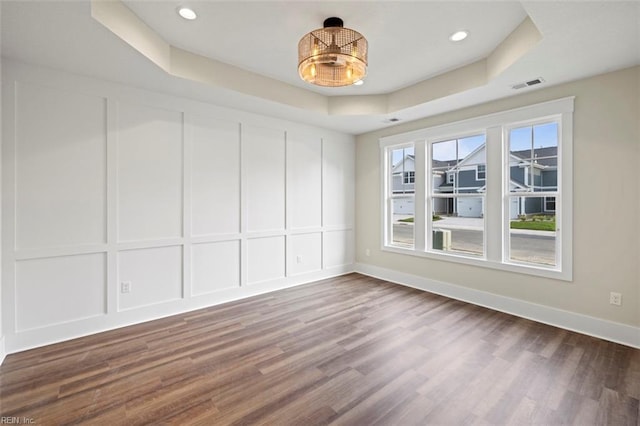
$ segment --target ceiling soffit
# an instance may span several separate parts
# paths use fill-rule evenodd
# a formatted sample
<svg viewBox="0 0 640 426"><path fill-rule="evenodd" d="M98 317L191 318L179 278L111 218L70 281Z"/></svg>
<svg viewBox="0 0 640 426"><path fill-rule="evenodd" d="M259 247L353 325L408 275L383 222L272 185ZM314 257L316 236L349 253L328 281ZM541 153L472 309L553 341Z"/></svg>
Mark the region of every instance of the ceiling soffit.
<svg viewBox="0 0 640 426"><path fill-rule="evenodd" d="M220 87L313 112L330 115L369 115L393 113L486 85L525 55L542 39L542 35L528 15L506 38L500 42L488 56L473 63L452 70L392 92L374 95L326 96L176 47L167 42L120 1L105 1L91 0L91 14L93 18L170 75L213 86Z"/></svg>

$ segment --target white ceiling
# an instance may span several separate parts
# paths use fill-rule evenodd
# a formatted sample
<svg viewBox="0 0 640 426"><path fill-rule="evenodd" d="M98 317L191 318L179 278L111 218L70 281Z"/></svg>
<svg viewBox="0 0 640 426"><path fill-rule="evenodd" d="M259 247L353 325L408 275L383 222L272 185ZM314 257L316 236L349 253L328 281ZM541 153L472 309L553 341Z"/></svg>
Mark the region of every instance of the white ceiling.
<svg viewBox="0 0 640 426"><path fill-rule="evenodd" d="M169 75L91 17L91 7L89 2L24 2L2 1L2 53L5 57L173 94L249 111L298 121L355 134L389 126L388 119L394 116L406 121L605 72L640 64L640 2L511 2L353 1L349 2L257 1L189 1L200 17L194 22L183 21L175 12L179 1L128 1L124 4L164 40L173 46L326 96L386 94L485 58L528 16L542 35L542 40L515 63L484 85L388 114L345 116L306 110L222 87L190 81ZM360 32L369 40L369 70L365 85L358 87L323 89L303 83L297 75L297 42L305 33L322 26L322 21L329 16L340 16L347 26ZM543 76L544 84L515 92L510 85ZM456 45L447 39L457 29L467 29L471 35Z"/></svg>
<svg viewBox="0 0 640 426"><path fill-rule="evenodd" d="M192 4L199 18L191 22L177 18L175 2L137 1L126 0L125 4L172 45L298 86L327 95L362 94L373 94L389 92L485 57L527 16L520 3L456 2L443 3L423 2L317 2L313 3L301 2L201 2ZM361 32L370 43L369 73L365 86L350 88L320 88L303 82L297 75L297 43L304 34L321 27L324 19L331 16L341 17L345 22L345 26ZM455 44L448 40L450 33L463 28L474 35L464 42ZM495 20L477 20L484 14L493 16ZM401 67L395 62L401 59ZM503 25L494 25L497 20Z"/></svg>

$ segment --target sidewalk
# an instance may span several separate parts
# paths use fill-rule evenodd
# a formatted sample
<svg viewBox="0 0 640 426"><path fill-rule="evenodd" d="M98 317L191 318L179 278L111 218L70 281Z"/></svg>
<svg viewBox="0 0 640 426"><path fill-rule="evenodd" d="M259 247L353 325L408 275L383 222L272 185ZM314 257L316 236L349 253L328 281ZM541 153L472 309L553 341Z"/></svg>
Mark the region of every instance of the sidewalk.
<svg viewBox="0 0 640 426"><path fill-rule="evenodd" d="M442 216L442 219L433 223L433 229L452 229L478 231L482 231L484 228L484 218L479 218L457 217ZM548 231L511 229L511 234L548 236L555 233ZM413 215L395 215L395 222L399 225L413 226L413 223L407 222L398 222L399 220L413 217Z"/></svg>

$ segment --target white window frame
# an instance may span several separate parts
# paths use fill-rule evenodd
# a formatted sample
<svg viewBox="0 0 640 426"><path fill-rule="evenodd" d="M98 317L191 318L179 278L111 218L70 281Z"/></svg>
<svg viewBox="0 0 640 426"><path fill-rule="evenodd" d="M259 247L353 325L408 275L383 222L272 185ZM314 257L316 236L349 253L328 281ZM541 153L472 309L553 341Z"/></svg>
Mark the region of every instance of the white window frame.
<svg viewBox="0 0 640 426"><path fill-rule="evenodd" d="M573 170L572 161L574 97L568 97L442 125L386 137L380 139L382 180L382 239L381 250L426 258L430 258L519 273L569 281L573 280L572 267ZM546 122L556 119L559 123L558 174L556 201L557 251L556 256L557 264L553 268L542 265L508 262L505 258L509 235L509 176L508 172L509 156L505 133L508 129L538 122ZM432 243L429 215L432 207L426 195L431 178L427 162L429 153L428 143L482 133L486 133L486 192L484 208L485 231L485 258L462 256L446 252L426 250ZM403 248L390 245L387 233L389 227L387 182L389 178L388 153L390 149L398 149L403 145L413 145L415 150L415 209L414 232L415 243L413 248Z"/></svg>
<svg viewBox="0 0 640 426"><path fill-rule="evenodd" d="M545 196L544 199L544 209L542 209L546 212L554 212L555 214L556 210L555 205L556 205L557 199L555 196ZM554 209L552 210L548 209L547 206L547 202L549 198L553 198L554 200Z"/></svg>
<svg viewBox="0 0 640 426"><path fill-rule="evenodd" d="M510 198L516 196L526 201L527 198L542 198L543 206L542 210L544 211L546 197L553 196L558 200L561 196L560 176L558 176L558 184L555 191L544 191L539 187L540 191L536 191L534 172L532 166L525 166L525 185L531 185L529 191L517 192L512 192L505 185L504 194L504 217L509 219ZM503 262L508 264L523 265L534 267L545 268L556 271L562 270L561 264L562 252L562 239L559 231L562 220L562 211L554 212L556 219L556 234L555 255L556 265L552 267L542 265L536 266L528 262L514 260L510 258L510 220L504 219L503 238ZM563 144L562 133L562 118L557 113L546 117L536 118L513 123L503 126L504 135L503 140L504 157L508 159L510 154L510 132L514 129L525 127L533 127L554 122L558 124L558 142L557 157L558 165L562 166L561 161L561 145ZM504 165L504 177L508 184L510 177L510 171L509 160ZM561 174L563 167L559 167L559 171Z"/></svg>
<svg viewBox="0 0 640 426"><path fill-rule="evenodd" d="M456 159L457 163L455 171L450 173L449 177L453 177L453 181L454 187L452 193L438 193L434 191L432 179L433 175L427 165L425 192L426 204L426 218L425 222L426 234L425 238L426 240L425 252L470 259L486 259L487 246L486 233L486 223L483 212L483 238L482 255L468 255L463 253L450 251L444 251L433 248L433 244L429 236L433 236L433 231L438 228L430 219L435 213L433 210L433 201L436 199L453 199L454 207L458 212L458 200L462 198L481 198L482 202L483 210L486 203L486 193L460 193L457 185L459 185L457 178L460 172L459 165L462 159ZM472 130L455 136L451 135L445 138L428 138L424 142L426 157L426 165L432 164L432 146L438 143L463 139L475 136L484 135L486 145L486 135L484 130ZM414 224L416 223L416 219L414 219Z"/></svg>
<svg viewBox="0 0 640 426"><path fill-rule="evenodd" d="M476 181L486 180L486 164L477 164L476 167ZM484 168L485 169L481 172L480 173L479 169L482 165ZM482 173L485 175L483 177L479 177L479 174Z"/></svg>
<svg viewBox="0 0 640 426"><path fill-rule="evenodd" d="M415 171L407 171L403 172L403 184L410 184L415 183Z"/></svg>
<svg viewBox="0 0 640 426"><path fill-rule="evenodd" d="M392 160L390 155L393 150L410 148L413 147L415 153L415 145L411 142L408 143L398 144L386 149L383 158L383 164L381 170L383 170L383 183L384 191L383 210L382 214L383 220L383 245L395 248L399 250L415 250L416 230L414 225L414 247L410 248L399 245L393 243L393 231L392 227L388 227L386 223L391 221L393 216L393 204L395 199L413 199L414 203L414 218L418 213L418 206L416 195L416 186L421 186L414 183L414 191L410 193L403 192L397 193L393 193L393 175L391 171L393 167ZM414 173L414 181L416 181L419 174L417 170ZM404 172L400 172L403 184L404 186ZM413 159L417 162L417 156Z"/></svg>

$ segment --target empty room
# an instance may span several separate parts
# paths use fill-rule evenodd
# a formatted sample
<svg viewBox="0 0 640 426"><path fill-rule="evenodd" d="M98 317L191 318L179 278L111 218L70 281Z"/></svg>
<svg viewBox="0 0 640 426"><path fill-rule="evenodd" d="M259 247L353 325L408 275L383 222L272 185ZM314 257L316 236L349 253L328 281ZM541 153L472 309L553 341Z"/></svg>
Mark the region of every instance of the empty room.
<svg viewBox="0 0 640 426"><path fill-rule="evenodd" d="M85 425L639 425L640 413L640 1L344 1L0 0L1 267L0 272L0 424Z"/></svg>

